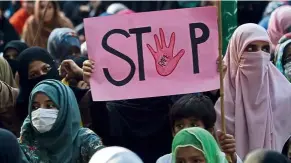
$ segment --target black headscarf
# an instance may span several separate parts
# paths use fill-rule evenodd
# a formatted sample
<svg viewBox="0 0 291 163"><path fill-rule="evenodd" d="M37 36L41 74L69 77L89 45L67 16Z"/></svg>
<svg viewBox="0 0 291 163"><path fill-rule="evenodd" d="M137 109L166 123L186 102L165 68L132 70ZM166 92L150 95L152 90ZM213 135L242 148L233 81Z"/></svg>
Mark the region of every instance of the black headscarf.
<svg viewBox="0 0 291 163"><path fill-rule="evenodd" d="M15 40L8 42L4 48L3 54L4 52L4 58L6 59L10 66L12 70L14 75L15 75L15 74L18 69L18 61L16 60L10 59L5 56L6 51L9 49L15 49L18 53L17 57L22 51L23 51L28 48L28 45L25 43L18 40Z"/></svg>
<svg viewBox="0 0 291 163"><path fill-rule="evenodd" d="M22 51L18 58L19 66L18 74L19 72L19 79L20 93L17 100L17 112L22 123L25 118L26 118L28 109L27 108L30 94L35 85L41 81L48 79L54 79L58 80L60 79L56 64L52 57L47 51L48 50L38 47L32 47ZM34 61L41 61L51 66L51 70L45 75L32 79L28 79L28 72L29 64Z"/></svg>
<svg viewBox="0 0 291 163"><path fill-rule="evenodd" d="M277 152L273 151L267 151L264 155L262 162L263 163L291 163L290 159L289 161L288 158L281 154Z"/></svg>
<svg viewBox="0 0 291 163"><path fill-rule="evenodd" d="M0 152L0 162L3 163L21 163L21 151L17 140L15 136L10 132L6 130L2 129L0 129Z"/></svg>
<svg viewBox="0 0 291 163"><path fill-rule="evenodd" d="M109 146L123 146L133 151L139 155L144 162L154 162L161 156L170 152L172 139L171 130L168 115L169 109L172 103L171 99L168 97L155 97L153 98L134 99L128 100L101 102L93 102L91 109L92 128L97 133L103 136L103 142Z"/></svg>

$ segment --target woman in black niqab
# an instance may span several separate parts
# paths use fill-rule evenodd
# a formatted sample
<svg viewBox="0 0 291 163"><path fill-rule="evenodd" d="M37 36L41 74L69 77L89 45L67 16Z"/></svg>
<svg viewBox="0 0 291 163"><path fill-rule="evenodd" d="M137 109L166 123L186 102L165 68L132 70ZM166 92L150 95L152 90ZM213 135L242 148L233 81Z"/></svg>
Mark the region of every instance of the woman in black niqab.
<svg viewBox="0 0 291 163"><path fill-rule="evenodd" d="M60 80L60 79L56 64L52 57L47 51L48 50L38 47L32 47L25 50L20 54L18 58L19 66L18 75L19 73L19 81L20 93L17 100L17 106L16 104L17 113L19 117L21 122L23 122L26 117L28 113L27 114L28 109L27 108L30 94L35 85L41 81L48 79L53 79ZM38 65L42 64L44 66L40 66L40 69L36 70L40 72L37 72L29 73L31 66L31 64L35 61L40 61Z"/></svg>

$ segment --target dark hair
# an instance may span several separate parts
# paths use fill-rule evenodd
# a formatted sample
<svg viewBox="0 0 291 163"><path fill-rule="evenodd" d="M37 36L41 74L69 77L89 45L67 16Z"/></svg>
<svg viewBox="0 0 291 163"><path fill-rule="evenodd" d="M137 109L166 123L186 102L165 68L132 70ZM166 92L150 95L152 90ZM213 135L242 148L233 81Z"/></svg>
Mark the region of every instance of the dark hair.
<svg viewBox="0 0 291 163"><path fill-rule="evenodd" d="M200 120L201 120L204 125L206 130L207 130L213 127L216 121L216 114L214 108L214 106L210 98L204 95L200 95L190 94L182 97L174 104L170 110L170 114L169 116L172 129L174 129L175 120L176 121L185 118L194 117Z"/></svg>

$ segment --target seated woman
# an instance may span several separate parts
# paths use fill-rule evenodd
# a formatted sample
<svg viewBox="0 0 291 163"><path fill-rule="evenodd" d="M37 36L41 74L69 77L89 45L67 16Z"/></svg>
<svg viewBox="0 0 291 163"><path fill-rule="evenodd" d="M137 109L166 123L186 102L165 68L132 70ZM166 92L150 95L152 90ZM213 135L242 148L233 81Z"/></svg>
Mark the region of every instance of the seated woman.
<svg viewBox="0 0 291 163"><path fill-rule="evenodd" d="M290 117L291 109L291 91L290 93L291 85L289 82L270 61L270 50L271 42L267 32L264 28L256 24L248 23L238 27L230 40L226 54L224 58L227 70L224 80L224 91L225 97L224 102L226 126L226 132L235 136L237 153L241 158L245 158L246 154L256 149L262 148L281 152L285 143L291 135L291 121ZM217 115L216 127L221 130L221 99L216 102L215 108Z"/></svg>
<svg viewBox="0 0 291 163"><path fill-rule="evenodd" d="M248 154L245 160L245 163L290 163L291 161L286 158L285 156L275 151L269 151L261 149L258 149Z"/></svg>
<svg viewBox="0 0 291 163"><path fill-rule="evenodd" d="M4 128L9 130L15 134L17 136L19 136L20 126L20 124L15 112L16 100L19 92L16 85L15 81L13 77L13 74L10 67L8 63L4 58L0 57L0 128Z"/></svg>
<svg viewBox="0 0 291 163"><path fill-rule="evenodd" d="M227 163L226 157L225 155L220 149L213 136L206 130L199 127L191 127L193 128L188 128L184 129L177 133L175 137L174 138L172 145L172 152L173 156L172 159L172 163L181 163L190 162L197 163L195 162L204 163Z"/></svg>
<svg viewBox="0 0 291 163"><path fill-rule="evenodd" d="M0 158L0 162L3 163L23 163L21 160L22 152L17 141L17 138L10 132L4 129L0 129L0 152L1 150Z"/></svg>
<svg viewBox="0 0 291 163"><path fill-rule="evenodd" d="M276 56L275 60L275 64L276 66L279 70L289 81L290 83L291 79L291 33L287 33L289 34L286 34L280 39L278 44L276 48L275 55Z"/></svg>
<svg viewBox="0 0 291 163"><path fill-rule="evenodd" d="M110 162L119 163L143 163L143 161L133 152L125 148L116 146L112 146L114 147L110 147L104 148L94 154L89 163L112 163Z"/></svg>
<svg viewBox="0 0 291 163"><path fill-rule="evenodd" d="M103 145L100 138L95 133L89 129L81 127L81 118L77 102L73 92L69 87L56 80L46 80L37 84L35 88L32 90L29 102L28 115L21 129L21 135L19 139L19 143L26 157L23 157L24 160L28 160L30 162L43 162L66 163L87 163L95 152L103 148Z"/></svg>

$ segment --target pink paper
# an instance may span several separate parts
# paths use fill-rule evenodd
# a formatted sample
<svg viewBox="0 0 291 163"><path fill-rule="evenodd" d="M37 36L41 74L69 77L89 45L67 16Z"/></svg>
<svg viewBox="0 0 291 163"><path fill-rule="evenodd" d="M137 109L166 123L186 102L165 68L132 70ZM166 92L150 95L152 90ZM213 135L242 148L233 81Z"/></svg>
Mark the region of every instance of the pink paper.
<svg viewBox="0 0 291 163"><path fill-rule="evenodd" d="M219 75L216 62L218 55L218 36L217 13L216 7L205 7L201 8L194 8L130 14L128 15L118 15L103 17L88 18L84 20L88 53L91 60L95 60L95 68L90 83L94 101L104 101L128 99L152 97L191 93L214 90L219 88ZM132 28L147 27L146 32L142 34L142 42L140 47L142 54L143 62L138 62L137 37ZM102 46L106 41L103 37L111 31L121 31L127 36L117 33L110 35L107 40L107 45L118 51L129 58L123 59L109 52L108 47ZM199 74L197 69L198 65L193 63L192 42L196 45L195 41L202 41L197 46L199 69ZM107 69L111 78L117 82L111 82L106 78L104 70ZM206 33L202 33L201 24L209 29L209 38ZM190 30L190 24L194 24L197 29ZM129 75L133 66L135 67L135 71L132 71L132 76ZM118 82L125 79L127 77L130 79L125 82ZM201 37L205 35L205 41ZM191 42L191 36L195 40ZM144 72L144 77L141 73Z"/></svg>

